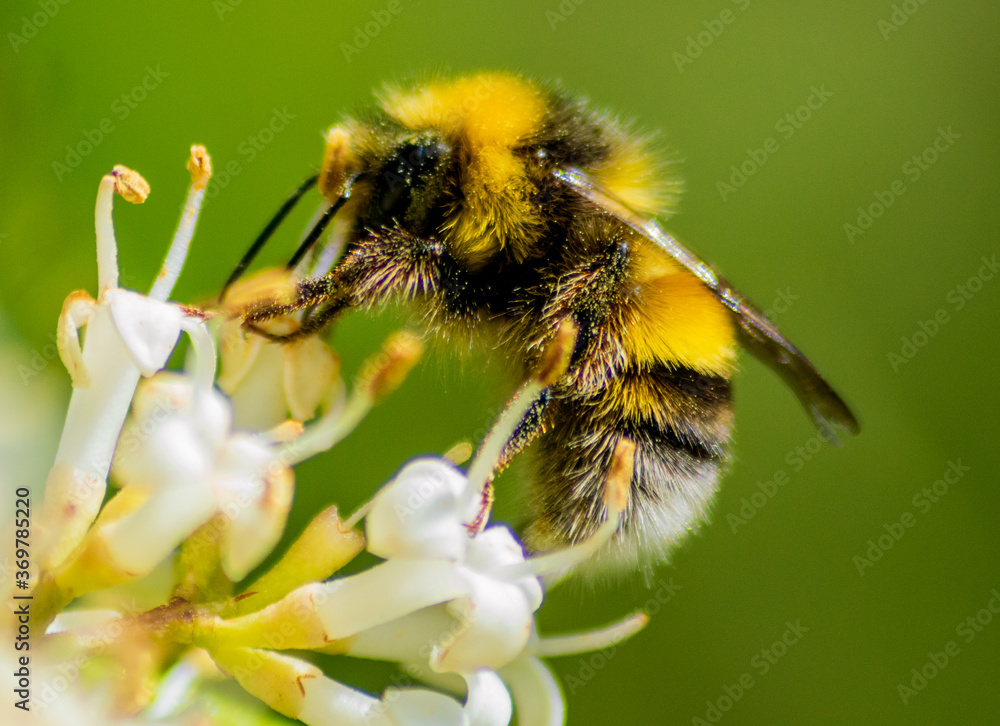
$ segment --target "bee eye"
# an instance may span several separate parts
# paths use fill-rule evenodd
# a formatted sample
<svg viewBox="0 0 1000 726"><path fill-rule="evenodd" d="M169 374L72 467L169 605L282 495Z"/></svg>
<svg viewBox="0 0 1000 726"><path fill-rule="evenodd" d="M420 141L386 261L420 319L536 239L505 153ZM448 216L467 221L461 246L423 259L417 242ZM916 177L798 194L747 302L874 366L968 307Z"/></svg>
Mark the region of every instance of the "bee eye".
<svg viewBox="0 0 1000 726"><path fill-rule="evenodd" d="M424 143L409 143L398 147L379 172L374 181L373 212L377 210L376 218L369 221L386 222L393 220L403 221L410 209L415 192L421 191L435 176L441 161L448 154L449 148L435 139Z"/></svg>

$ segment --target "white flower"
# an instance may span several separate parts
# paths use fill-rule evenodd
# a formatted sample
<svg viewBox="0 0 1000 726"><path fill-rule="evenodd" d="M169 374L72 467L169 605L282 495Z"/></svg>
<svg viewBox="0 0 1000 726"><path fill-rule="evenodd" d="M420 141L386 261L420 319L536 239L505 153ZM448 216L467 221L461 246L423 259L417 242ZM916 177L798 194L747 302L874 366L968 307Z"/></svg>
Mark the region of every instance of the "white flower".
<svg viewBox="0 0 1000 726"><path fill-rule="evenodd" d="M150 376L164 366L182 331L190 335L202 385L210 387L215 367L214 347L201 319L180 306L165 302L181 270L193 232L204 191L212 169L205 148L195 146L189 161L192 183L182 217L160 273L147 297L118 287L117 249L112 219L113 196L116 192L133 202L142 202L148 193L148 184L135 172L120 166L101 180L95 212L98 267L98 295L96 301L83 291L71 292L62 308L57 337L59 352L73 380L74 390L53 468L47 479L42 521L48 538L40 554L43 566L55 568L77 547L99 510L105 494L106 481L120 430L140 376ZM86 324L87 343L81 348L77 332Z"/></svg>
<svg viewBox="0 0 1000 726"><path fill-rule="evenodd" d="M60 662L51 648L39 647L33 644L30 660L30 698L16 692L10 694L10 700L4 706L3 725L9 726L138 726L181 726L180 721L155 719L145 716L125 716L115 713L113 690L107 686L83 688L75 680L80 677L79 668L76 664ZM0 654L0 668L5 673L16 673L21 666L13 652Z"/></svg>
<svg viewBox="0 0 1000 726"><path fill-rule="evenodd" d="M277 445L269 436L233 432L231 405L222 395L212 390L200 390L180 374L162 374L140 387L133 404L133 418L123 431L115 472L123 484L143 491L149 497L139 508L100 530L108 554L122 570L139 573L148 572L193 532L220 512L225 519L221 545L223 571L232 581L239 581L271 551L281 537L291 502L293 482L291 468L279 457Z"/></svg>
<svg viewBox="0 0 1000 726"><path fill-rule="evenodd" d="M492 484L504 447L538 396L564 372L576 337L572 324L561 327L539 370L508 406L466 474L443 459L413 460L346 524L332 506L316 517L275 566L251 583L236 585L274 549L283 532L293 492L292 466L334 445L350 432L373 406L401 383L423 350L413 335L397 333L363 367L349 395L345 397L333 352L313 337L283 347L245 338L234 320L224 335L224 381L232 399L214 390L215 350L200 312L165 301L182 267L211 167L203 148L192 147L192 185L177 234L148 296L118 288L112 209L114 192L140 202L149 190L139 175L120 166L102 180L97 202L98 297L77 291L68 297L59 323L58 349L74 381L74 393L45 495L40 575L32 584L32 617L57 669L91 656L107 659L122 677L116 687L94 691L104 702L80 700L77 688L49 704L58 719L74 719L74 709L95 709L102 724L114 722L108 708L161 720L181 713L198 679L219 677L217 666L276 711L316 726L334 723L392 726L505 726L516 711L523 726L556 726L566 719L560 686L540 658L607 647L635 634L647 621L642 613L600 630L555 638L538 637L535 618L548 588L604 546L616 532L626 503L635 447L623 440L617 449L605 489L605 520L591 538L563 550L529 559L514 532L502 525L488 526ZM425 685L386 689L378 698L331 679L310 663L275 651L306 649L393 661ZM171 595L161 606L140 612L127 606L58 615L75 597L147 576L180 545ZM356 575L326 580L366 545L352 526L366 516L367 549L384 561ZM160 373L183 331L192 338L189 373ZM111 461L121 491L103 504ZM107 633L99 648L88 634L96 628ZM306 425L300 424L323 405L323 415ZM79 329L87 325L86 345L80 346ZM330 265L330 254L313 264Z"/></svg>
<svg viewBox="0 0 1000 726"><path fill-rule="evenodd" d="M303 586L259 612L219 623L215 635L235 636L246 647L329 648L353 656L396 661L423 680L453 687L465 684L467 695L461 723L505 724L510 720L512 699L518 706L521 724L562 724L564 707L557 683L538 657L549 652L562 655L606 646L631 636L647 622L642 614L600 631L550 640L537 638L534 615L543 602L543 579L555 581L606 544L617 529L626 502L634 447L630 442L620 443L606 488L607 519L590 539L564 550L528 559L514 534L503 525L485 526L483 491L501 448L543 387L537 381L525 387L496 426L470 470L480 477L477 487L445 460L423 459L409 463L393 480L379 491L365 511L368 550L386 561L356 575ZM288 634L279 645L268 635L279 630Z"/></svg>
<svg viewBox="0 0 1000 726"><path fill-rule="evenodd" d="M448 696L423 688L389 688L378 698L330 679L316 667L302 660L261 649L240 648L213 652L216 661L249 692L259 697L280 713L313 726L326 726L330 724L386 726L502 726L510 721L511 711L510 699L496 674L486 671L466 679L468 694L464 707Z"/></svg>
<svg viewBox="0 0 1000 726"><path fill-rule="evenodd" d="M528 559L512 531L501 525L488 526L479 534L469 528L478 515L465 478L445 461L423 460L411 463L377 494L365 518L370 552L390 559L357 579L394 564L394 582L385 584L381 591L413 594L438 584L440 596L449 598L436 605L414 599L410 614L370 626L354 635L346 651L348 655L398 661L410 672L457 673L467 680L495 672L514 698L522 724L562 724L564 710L559 687L538 657L554 641L558 655L589 650L628 638L646 623L645 615L636 616L603 631L546 642L536 636L534 614L543 602L542 577L557 578L598 550L615 533L624 504L622 484L628 482L631 470L611 476L607 520L591 540L559 552ZM340 580L340 585L321 606L327 615L326 626L345 631L339 606L348 582ZM506 688L479 695L487 713L510 713ZM617 458L631 461L632 449L626 448Z"/></svg>

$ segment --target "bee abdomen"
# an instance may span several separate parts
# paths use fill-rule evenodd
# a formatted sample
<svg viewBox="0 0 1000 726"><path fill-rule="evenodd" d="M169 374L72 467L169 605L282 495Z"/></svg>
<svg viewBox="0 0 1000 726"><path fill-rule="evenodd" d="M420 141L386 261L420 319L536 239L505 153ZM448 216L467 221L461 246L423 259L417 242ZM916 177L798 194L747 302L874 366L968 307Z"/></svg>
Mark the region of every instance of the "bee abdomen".
<svg viewBox="0 0 1000 726"><path fill-rule="evenodd" d="M528 542L536 549L546 550L580 541L592 534L606 516L602 493L612 455L619 440L627 436L636 446L629 505L614 543L598 554L596 569L609 569L624 565L628 569L664 559L672 545L704 519L717 488L718 479L729 458L729 439L732 421L730 386L727 378L699 373L690 369L658 366L648 369L628 369L603 390L582 395L570 391L554 397L546 413L547 431L539 441L538 472L534 492L535 518L528 531Z"/></svg>

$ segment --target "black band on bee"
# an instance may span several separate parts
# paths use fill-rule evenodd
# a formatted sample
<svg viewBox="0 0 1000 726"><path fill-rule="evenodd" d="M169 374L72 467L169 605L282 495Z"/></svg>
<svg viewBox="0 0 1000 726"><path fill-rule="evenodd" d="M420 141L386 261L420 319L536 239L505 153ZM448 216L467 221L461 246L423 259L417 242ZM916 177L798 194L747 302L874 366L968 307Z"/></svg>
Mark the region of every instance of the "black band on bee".
<svg viewBox="0 0 1000 726"><path fill-rule="evenodd" d="M545 153L542 159L548 164L555 166L589 167L604 162L612 151L608 138L608 123L596 117L580 100L554 92L549 99L549 113L536 141L537 147Z"/></svg>
<svg viewBox="0 0 1000 726"><path fill-rule="evenodd" d="M571 363L576 363L585 353L606 320L609 308L627 274L630 252L628 243L621 239L613 239L602 257L595 261L589 270L584 273L590 278L579 295L573 314L579 330Z"/></svg>
<svg viewBox="0 0 1000 726"><path fill-rule="evenodd" d="M415 217L424 216L413 213L414 199L423 192L438 174L442 163L450 152L449 147L437 139L429 139L424 141L404 144L397 148L382 166L371 177L372 189L371 198L374 202L363 217L361 222L368 227L388 226L393 223L413 222ZM427 208L429 200L423 200L423 207Z"/></svg>

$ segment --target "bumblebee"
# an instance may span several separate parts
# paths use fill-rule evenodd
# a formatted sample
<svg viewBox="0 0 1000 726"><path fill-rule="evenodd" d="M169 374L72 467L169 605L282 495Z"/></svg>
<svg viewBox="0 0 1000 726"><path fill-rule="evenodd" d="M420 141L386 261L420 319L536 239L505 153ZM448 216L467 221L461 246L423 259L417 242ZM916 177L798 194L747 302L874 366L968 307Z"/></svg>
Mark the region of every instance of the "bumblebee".
<svg viewBox="0 0 1000 726"><path fill-rule="evenodd" d="M451 338L480 339L520 370L532 370L564 321L578 331L568 371L528 413L504 453L505 462L532 442L538 447L532 490L533 518L524 538L532 549L547 550L587 538L606 516L601 492L617 443L625 436L636 444L630 502L613 546L602 554L606 564L635 568L663 558L669 546L705 517L728 457L733 420L731 380L740 343L783 376L821 429L858 431L858 422L842 399L762 313L710 267L663 230L657 222L675 203L679 184L642 139L624 125L556 89L508 74L483 73L409 88L389 87L370 110L348 118L328 133L323 167L291 196L241 261L226 286L236 280L297 200L317 186L328 206L290 261L293 268L316 243L334 216L346 224L344 247L329 273L299 280L291 299L259 301L243 311L244 326L274 339L258 327L272 317L304 311L296 337L321 332L347 309L374 309L399 300L413 305L432 330Z"/></svg>

